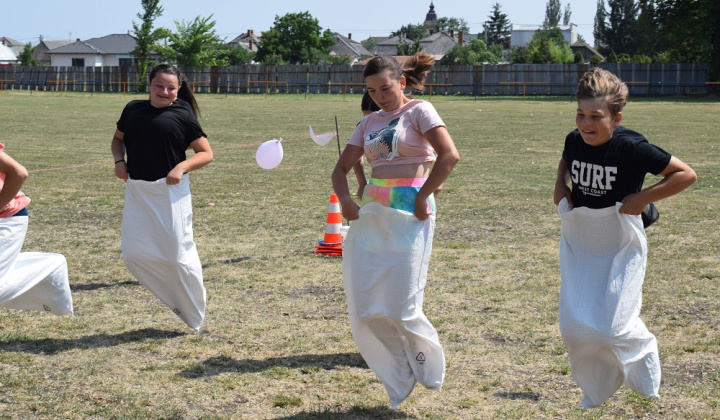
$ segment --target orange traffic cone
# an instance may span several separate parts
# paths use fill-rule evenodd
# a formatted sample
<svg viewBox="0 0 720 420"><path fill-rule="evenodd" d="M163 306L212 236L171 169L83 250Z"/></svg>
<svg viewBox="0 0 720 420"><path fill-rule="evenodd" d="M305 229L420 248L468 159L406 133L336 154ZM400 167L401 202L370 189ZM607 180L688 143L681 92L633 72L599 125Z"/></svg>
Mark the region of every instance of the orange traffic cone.
<svg viewBox="0 0 720 420"><path fill-rule="evenodd" d="M342 256L342 236L341 231L342 223L342 219L339 201L337 195L333 193L330 196L330 202L327 216L325 233L323 241L318 241L318 245L316 245L314 253L333 256Z"/></svg>

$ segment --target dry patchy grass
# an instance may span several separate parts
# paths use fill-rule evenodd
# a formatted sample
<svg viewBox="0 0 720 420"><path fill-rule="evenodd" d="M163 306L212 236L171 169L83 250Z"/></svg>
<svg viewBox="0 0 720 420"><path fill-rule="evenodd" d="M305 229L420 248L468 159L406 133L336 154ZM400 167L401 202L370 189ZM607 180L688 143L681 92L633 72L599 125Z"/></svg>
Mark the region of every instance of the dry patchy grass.
<svg viewBox="0 0 720 420"><path fill-rule="evenodd" d="M341 136L347 139L359 117L359 97L321 96L200 96L204 127L215 150L216 162L191 176L196 236L209 296L205 332L197 336L128 274L120 259L119 241L124 185L113 176L109 142L121 109L132 96L3 92L0 137L9 152L33 172L23 190L31 197L31 222L25 249L64 253L68 260L75 307L74 318L0 309L0 418L223 419L227 418L270 419L713 418L720 409L720 374L718 230L720 131L719 103L631 102L625 110L625 123L695 167L700 181L686 192L659 203L661 220L647 232L650 249L643 318L659 340L664 375L660 401L642 397L624 388L599 409L576 409L581 394L570 375L566 352L557 327L559 220L551 200L555 170L565 134L573 128L575 106L567 100L516 101L433 98L463 158L438 198L439 213L425 311L438 330L447 355L447 375L442 393L418 388L398 410L390 411L384 390L357 352L349 330L339 259L312 255L313 246L322 236L337 145L318 147L308 138L308 123L318 132L334 131L337 116ZM285 159L278 169L264 172L254 162L254 152L259 142L284 137Z"/></svg>

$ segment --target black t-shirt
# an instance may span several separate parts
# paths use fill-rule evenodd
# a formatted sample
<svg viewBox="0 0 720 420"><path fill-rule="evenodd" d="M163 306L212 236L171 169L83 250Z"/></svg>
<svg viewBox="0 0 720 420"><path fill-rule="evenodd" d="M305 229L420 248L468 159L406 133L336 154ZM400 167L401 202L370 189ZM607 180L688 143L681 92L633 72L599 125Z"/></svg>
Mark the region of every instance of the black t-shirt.
<svg viewBox="0 0 720 420"><path fill-rule="evenodd" d="M128 172L131 179L153 181L163 178L179 163L186 159L185 152L191 143L201 137L206 137L190 106L187 102L179 99L169 107L157 108L151 105L149 100L138 100L129 102L125 107L117 124L117 129L124 133L124 143L127 153Z"/></svg>
<svg viewBox="0 0 720 420"><path fill-rule="evenodd" d="M647 172L656 175L665 170L670 161L671 155L657 146L650 144L643 135L621 126L615 130L611 139L601 146L591 146L586 144L577 129L567 135L563 155L572 179L572 199L575 207L586 207L596 209L614 206L616 202L621 202L626 196L640 191Z"/></svg>

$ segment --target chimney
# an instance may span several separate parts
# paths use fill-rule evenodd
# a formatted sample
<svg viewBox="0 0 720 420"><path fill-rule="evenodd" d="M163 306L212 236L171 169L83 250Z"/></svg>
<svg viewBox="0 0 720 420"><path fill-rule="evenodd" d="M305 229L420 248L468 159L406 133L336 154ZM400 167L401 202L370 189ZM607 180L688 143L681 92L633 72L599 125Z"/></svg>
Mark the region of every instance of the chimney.
<svg viewBox="0 0 720 420"><path fill-rule="evenodd" d="M348 35L348 39L351 40L352 40L352 35L350 32Z"/></svg>
<svg viewBox="0 0 720 420"><path fill-rule="evenodd" d="M454 39L454 29L451 29L450 32L450 37Z"/></svg>
<svg viewBox="0 0 720 420"><path fill-rule="evenodd" d="M249 40L249 50L252 51L253 51L253 40L251 37Z"/></svg>
<svg viewBox="0 0 720 420"><path fill-rule="evenodd" d="M253 35L253 31L252 29L248 29L247 32L247 36L251 36Z"/></svg>
<svg viewBox="0 0 720 420"><path fill-rule="evenodd" d="M459 31L458 34L458 44L462 46L463 44L463 31Z"/></svg>

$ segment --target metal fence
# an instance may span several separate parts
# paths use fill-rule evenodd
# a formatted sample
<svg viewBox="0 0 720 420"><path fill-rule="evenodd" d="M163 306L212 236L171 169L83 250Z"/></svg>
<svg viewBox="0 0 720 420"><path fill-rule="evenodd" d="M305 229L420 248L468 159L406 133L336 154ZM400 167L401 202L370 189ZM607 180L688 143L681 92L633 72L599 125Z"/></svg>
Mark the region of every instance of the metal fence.
<svg viewBox="0 0 720 420"><path fill-rule="evenodd" d="M273 66L246 65L221 67L194 67L185 69L185 73L195 92L215 94L337 94L360 93L364 88L361 66L306 65ZM505 65L462 66L436 65L426 79L426 92L432 95L496 96L573 96L578 78L591 67L583 64L509 64ZM137 92L147 76L139 74L135 67L42 67L0 66L0 92L7 90L78 92ZM708 64L692 63L614 64L608 63L600 66L618 75L626 83L632 96L671 96L704 95L720 90L718 83L707 82Z"/></svg>

